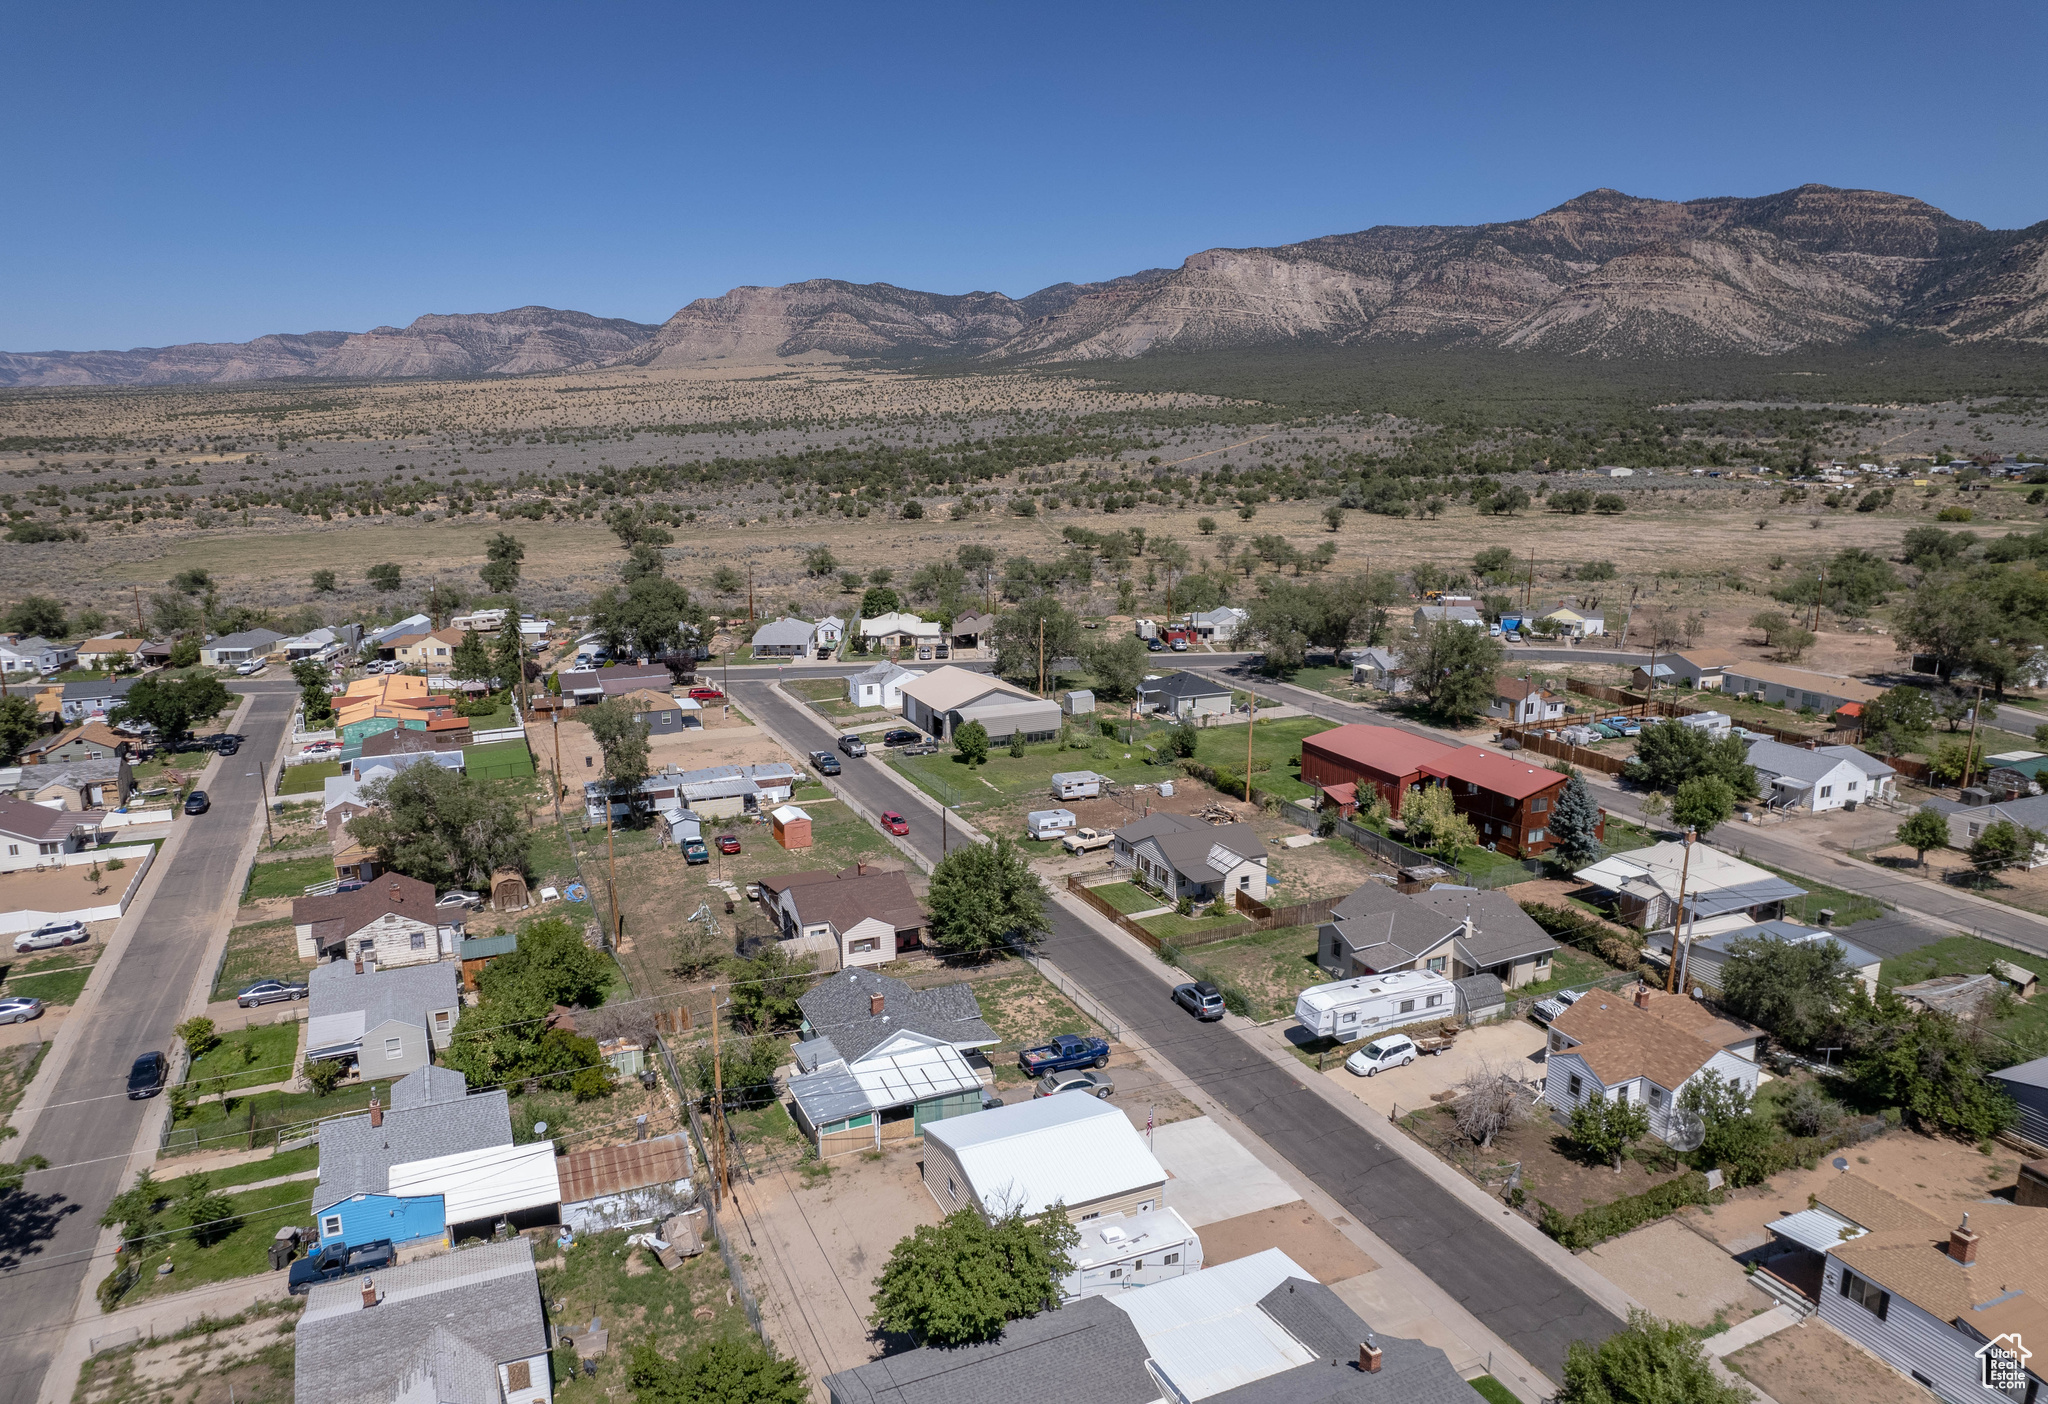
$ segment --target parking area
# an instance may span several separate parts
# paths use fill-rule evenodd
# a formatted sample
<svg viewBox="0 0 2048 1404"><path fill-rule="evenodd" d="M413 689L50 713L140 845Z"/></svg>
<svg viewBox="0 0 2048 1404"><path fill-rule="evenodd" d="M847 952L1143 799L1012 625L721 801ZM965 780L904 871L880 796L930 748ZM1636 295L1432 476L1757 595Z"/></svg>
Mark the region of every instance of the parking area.
<svg viewBox="0 0 2048 1404"><path fill-rule="evenodd" d="M1347 1072L1334 1051L1323 1075L1382 1114L1392 1116L1397 1105L1405 1112L1430 1105L1435 1093L1456 1090L1471 1073L1489 1069L1504 1072L1521 1082L1539 1084L1543 1076L1544 1030L1525 1020L1514 1020L1461 1031L1451 1048L1437 1055L1419 1057L1410 1065L1366 1077ZM1276 1026L1276 1033L1284 1038L1286 1029Z"/></svg>
<svg viewBox="0 0 2048 1404"><path fill-rule="evenodd" d="M1774 1301L1751 1284L1741 1264L1714 1243L1677 1220L1668 1219L1644 1226L1586 1251L1583 1255L1599 1273L1662 1318L1702 1327L1712 1324L1717 1315L1732 1325L1770 1307Z"/></svg>

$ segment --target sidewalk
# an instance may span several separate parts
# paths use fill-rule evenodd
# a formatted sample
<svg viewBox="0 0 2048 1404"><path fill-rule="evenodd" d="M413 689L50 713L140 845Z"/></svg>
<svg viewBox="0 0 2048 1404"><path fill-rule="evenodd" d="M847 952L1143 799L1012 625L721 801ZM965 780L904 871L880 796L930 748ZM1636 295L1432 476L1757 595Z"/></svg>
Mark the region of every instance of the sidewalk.
<svg viewBox="0 0 2048 1404"><path fill-rule="evenodd" d="M106 1314L75 1319L54 1354L46 1374L40 1404L68 1404L85 1362L100 1348L108 1348L176 1333L202 1316L223 1318L236 1315L253 1305L287 1298L286 1274L277 1271L266 1276L237 1279L150 1300ZM61 1390L53 1389L53 1383L64 1380Z"/></svg>

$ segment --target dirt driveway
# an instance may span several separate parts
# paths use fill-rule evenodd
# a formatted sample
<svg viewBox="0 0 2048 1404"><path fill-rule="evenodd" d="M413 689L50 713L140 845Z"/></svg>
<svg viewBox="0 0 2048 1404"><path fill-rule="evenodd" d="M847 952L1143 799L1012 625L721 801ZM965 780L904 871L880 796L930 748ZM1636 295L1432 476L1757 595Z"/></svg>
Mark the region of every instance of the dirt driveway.
<svg viewBox="0 0 2048 1404"><path fill-rule="evenodd" d="M1391 1116L1397 1103L1404 1111L1430 1105L1433 1093L1456 1089L1469 1074L1488 1067L1505 1071L1522 1083L1541 1083L1545 1032L1527 1021L1517 1020L1462 1031L1451 1048L1440 1055L1420 1057L1411 1065L1364 1078L1351 1073L1334 1059L1323 1075L1382 1114Z"/></svg>
<svg viewBox="0 0 2048 1404"><path fill-rule="evenodd" d="M1927 1404L1930 1394L1847 1339L1816 1317L1810 1317L1799 1326L1786 1329L1726 1357L1726 1363L1782 1404Z"/></svg>
<svg viewBox="0 0 2048 1404"><path fill-rule="evenodd" d="M1750 1283L1741 1265L1715 1244L1679 1222L1667 1218L1611 1240L1582 1254L1600 1273L1659 1317L1701 1327L1711 1324L1719 1313L1730 1325L1771 1307L1773 1301Z"/></svg>

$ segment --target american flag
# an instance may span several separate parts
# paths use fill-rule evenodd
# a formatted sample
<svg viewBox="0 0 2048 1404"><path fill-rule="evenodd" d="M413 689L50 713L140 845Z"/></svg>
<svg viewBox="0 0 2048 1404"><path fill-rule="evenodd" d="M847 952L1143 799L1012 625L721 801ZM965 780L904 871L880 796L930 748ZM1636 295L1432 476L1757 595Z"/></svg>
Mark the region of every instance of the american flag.
<svg viewBox="0 0 2048 1404"><path fill-rule="evenodd" d="M1154 1109L1148 1106L1148 1114L1146 1130L1148 1150L1152 1143L1152 1135L1154 1128Z"/></svg>

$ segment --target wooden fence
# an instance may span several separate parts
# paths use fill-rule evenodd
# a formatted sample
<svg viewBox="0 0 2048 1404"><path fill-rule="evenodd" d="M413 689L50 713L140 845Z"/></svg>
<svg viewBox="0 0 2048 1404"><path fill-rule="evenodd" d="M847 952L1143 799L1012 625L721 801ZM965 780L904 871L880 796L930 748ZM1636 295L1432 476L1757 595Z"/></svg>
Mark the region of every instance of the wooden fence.
<svg viewBox="0 0 2048 1404"><path fill-rule="evenodd" d="M1573 693L1624 705L1637 705L1647 700L1644 696L1621 689L1586 682L1576 678L1569 678L1566 683L1567 691Z"/></svg>
<svg viewBox="0 0 2048 1404"><path fill-rule="evenodd" d="M1283 927L1322 923L1329 919L1333 904L1329 901L1298 903L1275 908L1253 898L1247 893L1241 891L1233 894L1235 909L1250 918L1253 930L1271 930Z"/></svg>
<svg viewBox="0 0 2048 1404"><path fill-rule="evenodd" d="M1542 736L1538 729L1503 726L1502 731L1514 737L1522 749L1564 760L1583 769L1610 775L1621 775L1627 767L1624 759Z"/></svg>
<svg viewBox="0 0 2048 1404"><path fill-rule="evenodd" d="M1154 951L1161 947L1160 939L1126 916L1105 899L1097 895L1074 874L1070 874L1067 879L1068 890L1077 895L1094 910Z"/></svg>

